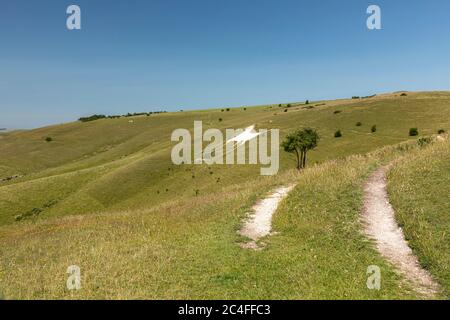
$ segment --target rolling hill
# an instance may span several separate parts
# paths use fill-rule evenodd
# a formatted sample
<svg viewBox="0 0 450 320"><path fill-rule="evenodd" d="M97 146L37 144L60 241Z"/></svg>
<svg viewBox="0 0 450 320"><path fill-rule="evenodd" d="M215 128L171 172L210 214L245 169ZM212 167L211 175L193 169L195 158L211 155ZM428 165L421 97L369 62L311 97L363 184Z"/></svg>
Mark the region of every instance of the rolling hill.
<svg viewBox="0 0 450 320"><path fill-rule="evenodd" d="M411 289L377 253L372 244L361 235L358 217L362 204L362 184L372 170L383 163L421 152L415 137L409 137L409 128L418 128L420 137L435 135L439 129L450 130L450 92L408 92L406 96L400 93L385 94L363 99L350 99L252 107L179 112L63 124L33 130L0 133L0 179L11 178L0 183L0 291L8 298L248 298L299 299L320 298L363 299L418 298ZM202 120L205 128L244 128L254 124L259 128L279 128L281 137L298 128L308 126L317 129L321 138L318 148L309 155L308 169L300 173L293 169L295 165L293 156L280 150L281 169L276 177L259 176L259 166L193 165L174 166L171 162L171 132L178 128L192 129L194 120ZM274 218L274 227L279 233L268 240L267 249L261 252L244 251L237 244L240 240L236 232L251 205L275 186L294 182L298 185L282 205ZM65 286L67 266L76 264L82 268L83 290L69 293ZM383 288L379 292L366 289L366 267L375 264L383 269ZM444 255L430 264L449 265L448 255ZM401 208L406 201L396 194L394 205ZM448 275L448 269L436 268L440 279ZM443 163L437 175L450 174ZM450 148L441 147L443 157L448 156ZM333 136L338 129L344 134L340 139ZM406 215L400 212L403 223L408 224ZM377 126L377 132L370 132L373 125ZM414 239L414 231L406 231ZM428 253L421 253L423 262ZM434 251L444 250L436 245ZM440 199L446 201L444 192Z"/></svg>

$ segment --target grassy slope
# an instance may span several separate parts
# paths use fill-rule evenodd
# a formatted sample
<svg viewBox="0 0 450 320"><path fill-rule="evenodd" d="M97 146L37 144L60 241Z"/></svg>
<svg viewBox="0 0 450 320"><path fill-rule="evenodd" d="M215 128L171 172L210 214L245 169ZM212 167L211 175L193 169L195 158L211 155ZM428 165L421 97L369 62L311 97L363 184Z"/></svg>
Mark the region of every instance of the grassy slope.
<svg viewBox="0 0 450 320"><path fill-rule="evenodd" d="M14 217L36 208L44 209L43 217L146 208L177 198L191 198L198 189L201 194L212 191L217 192L228 185L259 178L259 168L252 166L215 166L211 168L204 166L172 166L170 159L170 134L174 128L192 128L193 120L204 120L204 127L241 128L255 123L261 128L281 128L281 138L289 131L302 126L312 126L317 128L322 137L320 145L309 157L310 164L370 151L387 144L394 144L408 139L408 128L418 126L422 134L433 134L440 128L450 128L450 93L410 93L407 98L397 95L385 95L373 99L329 101L308 111L300 106L290 108L286 113L277 106L266 106L244 109L233 109L228 112L213 110L164 114L133 118L133 123L129 123L130 118L101 120L88 123L73 123L34 130L6 134L0 141L0 177L20 173L26 176L11 182L0 184L0 225L14 223ZM281 170L287 170L293 166L293 156L281 152ZM344 136L336 140L333 135L336 129L342 129ZM377 124L378 132L370 135L370 126ZM54 140L51 144L44 141L45 136L51 136ZM57 203L50 208L42 208L48 203ZM354 126L359 120L364 124L360 127ZM342 110L338 115L334 110Z"/></svg>
<svg viewBox="0 0 450 320"><path fill-rule="evenodd" d="M440 142L416 152L396 164L389 176L389 194L397 215L397 219L402 226L406 236L415 253L419 256L420 263L431 272L441 285L447 296L450 297L450 199L450 139L445 142Z"/></svg>
<svg viewBox="0 0 450 320"><path fill-rule="evenodd" d="M327 298L348 299L373 299L414 298L408 287L377 254L372 244L366 240L360 232L359 214L361 209L362 183L373 168L401 153L396 147L368 156L354 156L347 160L333 161L308 169L302 175L290 170L277 176L227 187L220 193L213 193L188 200L179 200L145 211L128 211L50 219L36 223L29 222L0 228L0 276L3 293L8 298L176 298L323 299ZM258 252L242 249L236 244L241 240L237 232L245 213L253 203L276 185L295 181L299 184L275 215L274 228L280 234L264 240L267 244L266 249ZM75 263L81 267L83 289L77 292L69 292L65 289L66 267ZM366 268L374 263L382 269L382 290L376 291L366 289Z"/></svg>
<svg viewBox="0 0 450 320"><path fill-rule="evenodd" d="M71 298L65 289L66 267L73 263L82 267L84 291L73 294L77 297L144 298L405 298L413 296L358 232L359 226L357 218L361 204L361 183L368 173L383 157L359 157L310 169L299 177L288 169L293 166L292 157L281 152L282 171L277 177L259 177L259 169L252 166L187 166L175 167L170 164L170 132L179 127L191 128L194 120L202 120L210 127L243 127L256 123L260 128L281 127L281 136L295 128L307 125L317 127L323 138L318 149L311 153L310 164L373 150L381 146L410 139L407 134L410 127L418 126L422 134L435 133L438 128L450 128L450 93L412 93L405 97L389 95L360 101L331 101L310 111L295 106L285 113L275 105L221 112L217 110L177 113L130 119L101 120L90 123L75 123L4 135L0 141L0 177L21 172L25 177L0 185L0 226L0 273L0 286L7 297ZM270 239L267 249L259 253L240 250L236 232L246 211L254 201L276 185L295 180L300 184L275 219L275 227L283 233ZM365 286L365 270L369 264L378 264L383 270L383 286L380 292L369 291ZM14 222L14 216L53 200L58 203L40 213L39 219ZM344 138L333 139L335 129L343 130ZM371 124L378 124L378 133L369 134ZM54 143L43 142L45 136L52 136ZM200 196L194 197L194 189L200 189ZM354 126L357 121L364 122L362 127ZM29 274L37 275L29 280Z"/></svg>

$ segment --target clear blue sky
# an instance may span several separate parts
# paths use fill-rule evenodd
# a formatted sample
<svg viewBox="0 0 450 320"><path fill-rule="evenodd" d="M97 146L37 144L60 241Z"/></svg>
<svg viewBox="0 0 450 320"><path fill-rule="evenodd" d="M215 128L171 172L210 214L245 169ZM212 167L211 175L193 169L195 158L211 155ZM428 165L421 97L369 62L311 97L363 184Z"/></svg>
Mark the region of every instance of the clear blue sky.
<svg viewBox="0 0 450 320"><path fill-rule="evenodd" d="M0 0L0 127L27 128L74 120L79 117L95 113L114 114L165 109L170 110L249 105L344 97L400 90L419 90L450 89L450 0L385 1L345 0L269 0L70 0ZM66 7L71 4L80 5L82 12L82 31L66 30ZM382 31L369 31L366 26L368 4L379 4L382 10Z"/></svg>

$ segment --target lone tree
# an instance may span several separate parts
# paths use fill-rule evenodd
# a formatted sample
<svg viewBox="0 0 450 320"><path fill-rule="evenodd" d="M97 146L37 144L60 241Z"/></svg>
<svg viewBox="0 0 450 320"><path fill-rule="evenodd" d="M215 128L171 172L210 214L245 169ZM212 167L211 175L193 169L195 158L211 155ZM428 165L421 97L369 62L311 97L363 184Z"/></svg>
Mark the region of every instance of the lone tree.
<svg viewBox="0 0 450 320"><path fill-rule="evenodd" d="M303 128L305 129L300 129L287 135L285 139L282 144L285 151L291 153L295 153L297 160L297 169L300 170L306 167L306 157L308 151L314 149L317 145L320 138L318 134L314 129L310 128Z"/></svg>

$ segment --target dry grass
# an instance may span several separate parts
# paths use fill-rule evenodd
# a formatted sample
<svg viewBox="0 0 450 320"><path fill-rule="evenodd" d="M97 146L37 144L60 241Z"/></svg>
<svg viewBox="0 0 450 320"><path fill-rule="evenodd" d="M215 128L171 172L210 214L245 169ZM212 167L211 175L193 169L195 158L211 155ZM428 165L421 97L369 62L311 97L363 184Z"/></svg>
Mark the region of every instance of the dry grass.
<svg viewBox="0 0 450 320"><path fill-rule="evenodd" d="M378 255L371 244L360 233L361 186L368 174L378 165L417 148L415 141L397 144L411 139L408 135L409 127L419 127L421 134L433 134L440 128L450 129L450 92L410 93L405 97L394 94L367 99L311 102L315 109L305 109L295 103L286 114L276 105L226 111L211 110L176 113L134 118L133 125L126 119L108 119L87 123L73 123L34 130L3 134L0 143L0 177L20 173L26 176L0 185L0 290L7 298L38 299L105 298L122 299L145 298L187 298L362 299L417 298L408 287ZM191 128L194 120L203 120L205 127L242 128L254 123L261 128L281 128L281 138L288 132L302 126L316 127L322 137L319 147L309 157L310 168L300 174L292 170L294 162L290 155L281 152L281 171L276 177L259 177L259 166L173 166L170 161L170 134L174 128ZM273 219L279 235L266 239L266 249L257 253L243 250L236 244L243 241L237 234L245 214L255 201L276 186L294 182L298 183L297 188L286 200ZM65 288L67 267L74 264L81 266L83 290L71 293ZM383 269L382 291L371 291L366 288L366 267L375 263ZM17 222L13 218L34 208L44 209L40 215ZM343 129L344 139L334 139L332 135L337 128ZM376 134L369 133L373 123L379 128ZM48 136L54 138L50 144L42 140ZM357 121L364 123L361 127L354 126ZM55 202L49 209L44 205ZM337 108L343 112L334 115Z"/></svg>
<svg viewBox="0 0 450 320"><path fill-rule="evenodd" d="M218 192L189 199L176 200L148 210L113 212L62 218L56 218L0 228L0 282L5 298L71 299L75 298L90 299L104 298L117 299L147 298L152 299L212 298L283 299L378 299L415 297L408 287L377 254L372 245L361 235L358 218L361 207L361 185L372 169L412 146L387 148L366 156L353 156L347 159L331 161L308 169L301 174L291 170L272 178L261 178L242 184L232 185ZM256 253L241 249L237 244L242 240L237 233L246 212L257 199L275 186L295 181L299 184L284 202L274 218L274 228L280 234L263 240L267 245L265 250ZM366 267L374 263L382 268L383 282L382 291L373 291L366 288ZM67 266L77 264L82 269L82 290L70 293L65 287Z"/></svg>
<svg viewBox="0 0 450 320"><path fill-rule="evenodd" d="M450 198L450 137L445 136L443 141L437 140L433 144L413 152L396 163L389 175L389 194L399 222L402 226L407 239L414 252L418 255L420 262L424 268L428 269L441 285L447 298L450 297Z"/></svg>

